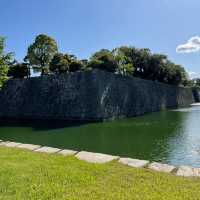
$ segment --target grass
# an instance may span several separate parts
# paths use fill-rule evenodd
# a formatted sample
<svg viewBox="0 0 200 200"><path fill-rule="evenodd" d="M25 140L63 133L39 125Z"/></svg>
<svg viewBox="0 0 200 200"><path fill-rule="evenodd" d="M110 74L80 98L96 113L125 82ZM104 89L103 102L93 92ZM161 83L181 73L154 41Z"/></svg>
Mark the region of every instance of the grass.
<svg viewBox="0 0 200 200"><path fill-rule="evenodd" d="M96 164L91 164L78 160L73 156L69 157L65 157L57 155L51 155L29 152L30 151L0 147L0 200L102 200L127 200L131 199L136 200L196 200L200 199L200 179L194 178L189 179L178 177L168 174L152 172L152 171L145 169L136 169L124 166L116 162L102 165Z"/></svg>

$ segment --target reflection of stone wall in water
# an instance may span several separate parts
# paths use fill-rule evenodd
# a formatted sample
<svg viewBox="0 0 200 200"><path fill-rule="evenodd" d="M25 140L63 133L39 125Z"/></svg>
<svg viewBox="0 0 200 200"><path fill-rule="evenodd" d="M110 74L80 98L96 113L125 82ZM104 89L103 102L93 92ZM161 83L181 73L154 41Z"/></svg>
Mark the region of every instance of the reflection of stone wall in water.
<svg viewBox="0 0 200 200"><path fill-rule="evenodd" d="M97 70L92 71L72 73L73 74L65 74L57 76L52 76L38 77L22 80L9 80L0 94L0 118L7 118L30 119L53 119L76 120L85 120L100 121L106 119L129 117L137 116L150 112L158 111L164 108L175 108L179 106L187 106L194 102L192 91L189 89L176 87L160 83L113 74Z"/></svg>

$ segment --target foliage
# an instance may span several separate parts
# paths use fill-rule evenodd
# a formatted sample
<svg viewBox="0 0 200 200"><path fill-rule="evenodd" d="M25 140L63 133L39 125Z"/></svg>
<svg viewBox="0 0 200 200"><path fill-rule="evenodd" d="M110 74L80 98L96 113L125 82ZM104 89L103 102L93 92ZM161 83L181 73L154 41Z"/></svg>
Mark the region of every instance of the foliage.
<svg viewBox="0 0 200 200"><path fill-rule="evenodd" d="M112 72L116 72L118 65L116 60L114 56L110 51L106 49L103 49L99 51L92 55L88 64L88 68L106 70L104 71Z"/></svg>
<svg viewBox="0 0 200 200"><path fill-rule="evenodd" d="M29 46L27 55L24 60L35 70L41 69L41 75L48 74L49 71L53 73L57 73L74 72L82 70L98 69L108 71L108 72L137 77L144 79L161 82L173 85L182 85L186 86L191 84L188 78L188 75L183 67L172 62L168 59L166 55L152 53L149 49L145 48L137 48L129 46L123 46L116 48L111 51L106 49L103 49L95 53L91 56L89 60L79 60L73 55L58 53L58 50L56 42L54 39L46 35L40 34L36 38L34 43ZM25 77L27 72L23 72L23 66L16 66L12 69L16 75L16 76ZM2 74L6 74L6 68L2 68ZM17 73L16 70L20 70ZM2 46L3 43L0 44Z"/></svg>
<svg viewBox="0 0 200 200"><path fill-rule="evenodd" d="M5 42L5 38L1 37L0 38L0 87L2 87L4 83L8 78L7 76L9 64L12 62L12 58L13 54L11 53L4 53Z"/></svg>
<svg viewBox="0 0 200 200"><path fill-rule="evenodd" d="M69 69L70 72L75 72L80 70L83 69L83 63L82 62L77 60L73 60L70 64Z"/></svg>
<svg viewBox="0 0 200 200"><path fill-rule="evenodd" d="M1 63L1 60L0 62L0 89L2 87L5 82L8 78L7 76L8 70L8 66Z"/></svg>
<svg viewBox="0 0 200 200"><path fill-rule="evenodd" d="M38 67L41 71L41 75L43 75L47 73L49 68L49 64L54 56L58 51L57 45L56 41L52 38L46 35L42 34L41 34L37 36L33 44L30 45L28 49L27 56L25 57L25 61L28 61L32 67Z"/></svg>
<svg viewBox="0 0 200 200"><path fill-rule="evenodd" d="M50 71L57 73L61 73L69 71L69 65L70 59L68 55L65 55L61 53L57 53L57 55L56 53L50 63L50 68L49 66Z"/></svg>
<svg viewBox="0 0 200 200"><path fill-rule="evenodd" d="M29 67L27 63L17 63L9 67L8 76L14 78L22 78L29 77L30 75L30 71Z"/></svg>
<svg viewBox="0 0 200 200"><path fill-rule="evenodd" d="M195 85L199 87L200 87L200 78L196 78L195 81Z"/></svg>
<svg viewBox="0 0 200 200"><path fill-rule="evenodd" d="M134 65L131 61L130 57L127 57L123 51L122 52L120 48L117 48L112 51L112 52L117 63L117 73L124 75L133 75L134 71Z"/></svg>
<svg viewBox="0 0 200 200"><path fill-rule="evenodd" d="M188 76L184 68L179 65L177 65L172 62L168 60L167 56L160 54L152 54L150 50L148 49L138 49L134 47L121 46L123 47L115 48L114 53L118 55L123 55L121 60L123 60L125 56L125 63L129 63L131 66L131 70L134 66L135 68L134 72L133 70L132 70L132 74L137 77L154 81L157 81L169 84L176 85L180 85L180 84L184 85L187 83L188 77ZM123 64L119 63L119 67Z"/></svg>
<svg viewBox="0 0 200 200"><path fill-rule="evenodd" d="M50 68L49 68L51 72L58 73L70 72L74 72L82 69L83 68L83 64L82 62L77 60L77 58L73 55L64 54L60 53L56 53L50 63Z"/></svg>
<svg viewBox="0 0 200 200"><path fill-rule="evenodd" d="M187 86L195 88L200 88L200 78L195 78L187 81Z"/></svg>

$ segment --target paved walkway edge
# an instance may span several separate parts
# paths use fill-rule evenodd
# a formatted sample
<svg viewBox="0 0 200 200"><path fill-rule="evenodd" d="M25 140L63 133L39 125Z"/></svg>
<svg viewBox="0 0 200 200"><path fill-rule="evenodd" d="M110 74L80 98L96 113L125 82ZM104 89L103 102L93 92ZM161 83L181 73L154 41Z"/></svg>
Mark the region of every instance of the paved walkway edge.
<svg viewBox="0 0 200 200"><path fill-rule="evenodd" d="M116 160L120 163L127 166L137 168L143 168L154 171L158 172L162 172L184 177L200 177L200 168L196 168L188 166L182 166L176 167L171 165L154 162L146 161L148 160L143 160L128 158L124 158L117 156L110 155L99 153L95 153L84 151L80 151L80 152L72 150L66 149L61 149L50 147L38 145L30 144L25 144L16 142L4 141L0 139L0 147L2 146L10 148L15 148L24 149L39 153L56 154L64 156L70 156L74 155L77 159L85 161L91 163L99 163L97 164L107 163Z"/></svg>

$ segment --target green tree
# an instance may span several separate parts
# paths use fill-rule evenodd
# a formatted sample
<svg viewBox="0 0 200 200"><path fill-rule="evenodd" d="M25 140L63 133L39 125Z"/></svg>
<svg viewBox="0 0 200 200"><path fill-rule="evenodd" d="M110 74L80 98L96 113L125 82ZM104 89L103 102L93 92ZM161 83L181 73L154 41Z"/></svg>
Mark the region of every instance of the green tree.
<svg viewBox="0 0 200 200"><path fill-rule="evenodd" d="M57 53L57 55L56 53L50 63L50 67L49 68L51 72L57 73L61 73L68 72L69 70L70 57L67 55L65 55L61 53Z"/></svg>
<svg viewBox="0 0 200 200"><path fill-rule="evenodd" d="M6 53L4 52L5 42L5 38L1 37L0 38L0 86L1 88L4 83L8 78L7 74L8 72L9 65L12 61L13 54L11 53Z"/></svg>
<svg viewBox="0 0 200 200"><path fill-rule="evenodd" d="M46 35L42 34L41 34L37 36L33 44L31 44L28 48L27 56L25 57L25 61L28 61L33 68L39 68L41 71L41 75L44 75L49 69L49 65L51 61L54 56L58 51L58 49L56 41L52 38Z"/></svg>
<svg viewBox="0 0 200 200"><path fill-rule="evenodd" d="M140 49L133 47L123 46L114 50L115 52L119 52L126 58L126 62L128 62L133 68L134 66L133 72L134 70L134 76L142 78L145 78L146 76L146 70L148 69L149 65L149 61L151 54L149 49Z"/></svg>
<svg viewBox="0 0 200 200"><path fill-rule="evenodd" d="M49 68L51 72L57 73L74 72L82 69L84 65L82 61L77 60L77 58L73 55L58 53L57 54L56 53L50 63L50 68Z"/></svg>
<svg viewBox="0 0 200 200"><path fill-rule="evenodd" d="M117 61L117 67L118 65L117 71L119 74L126 75L133 75L135 69L133 63L133 61L132 63L130 57L127 57L123 51L122 52L120 48L117 48L112 51L112 52L114 56L116 61Z"/></svg>
<svg viewBox="0 0 200 200"><path fill-rule="evenodd" d="M195 78L190 81L194 84L191 85L195 87L200 87L200 78Z"/></svg>
<svg viewBox="0 0 200 200"><path fill-rule="evenodd" d="M84 67L84 65L82 61L76 60L72 60L69 66L69 70L70 72L74 72L82 70Z"/></svg>
<svg viewBox="0 0 200 200"><path fill-rule="evenodd" d="M29 77L30 75L30 71L29 67L27 63L17 63L9 67L8 76L14 78L22 78Z"/></svg>
<svg viewBox="0 0 200 200"><path fill-rule="evenodd" d="M145 79L149 79L149 80L162 82L175 85L186 85L188 80L188 76L186 72L182 66L174 64L174 63L169 60L168 59L166 55L158 54L152 54L150 50L145 48L141 49L140 49L133 47L122 46L113 50L115 57L118 62L118 68L121 73L124 74L124 68L126 71L126 65L129 64L128 66L131 70L130 74L137 77ZM123 67L123 64L125 64L125 67Z"/></svg>
<svg viewBox="0 0 200 200"><path fill-rule="evenodd" d="M103 70L110 72L116 72L118 67L117 62L115 59L115 58L111 51L110 51L106 49L103 49L97 52L93 55L92 56L90 59L89 63L88 64L88 68L95 69L95 68Z"/></svg>

